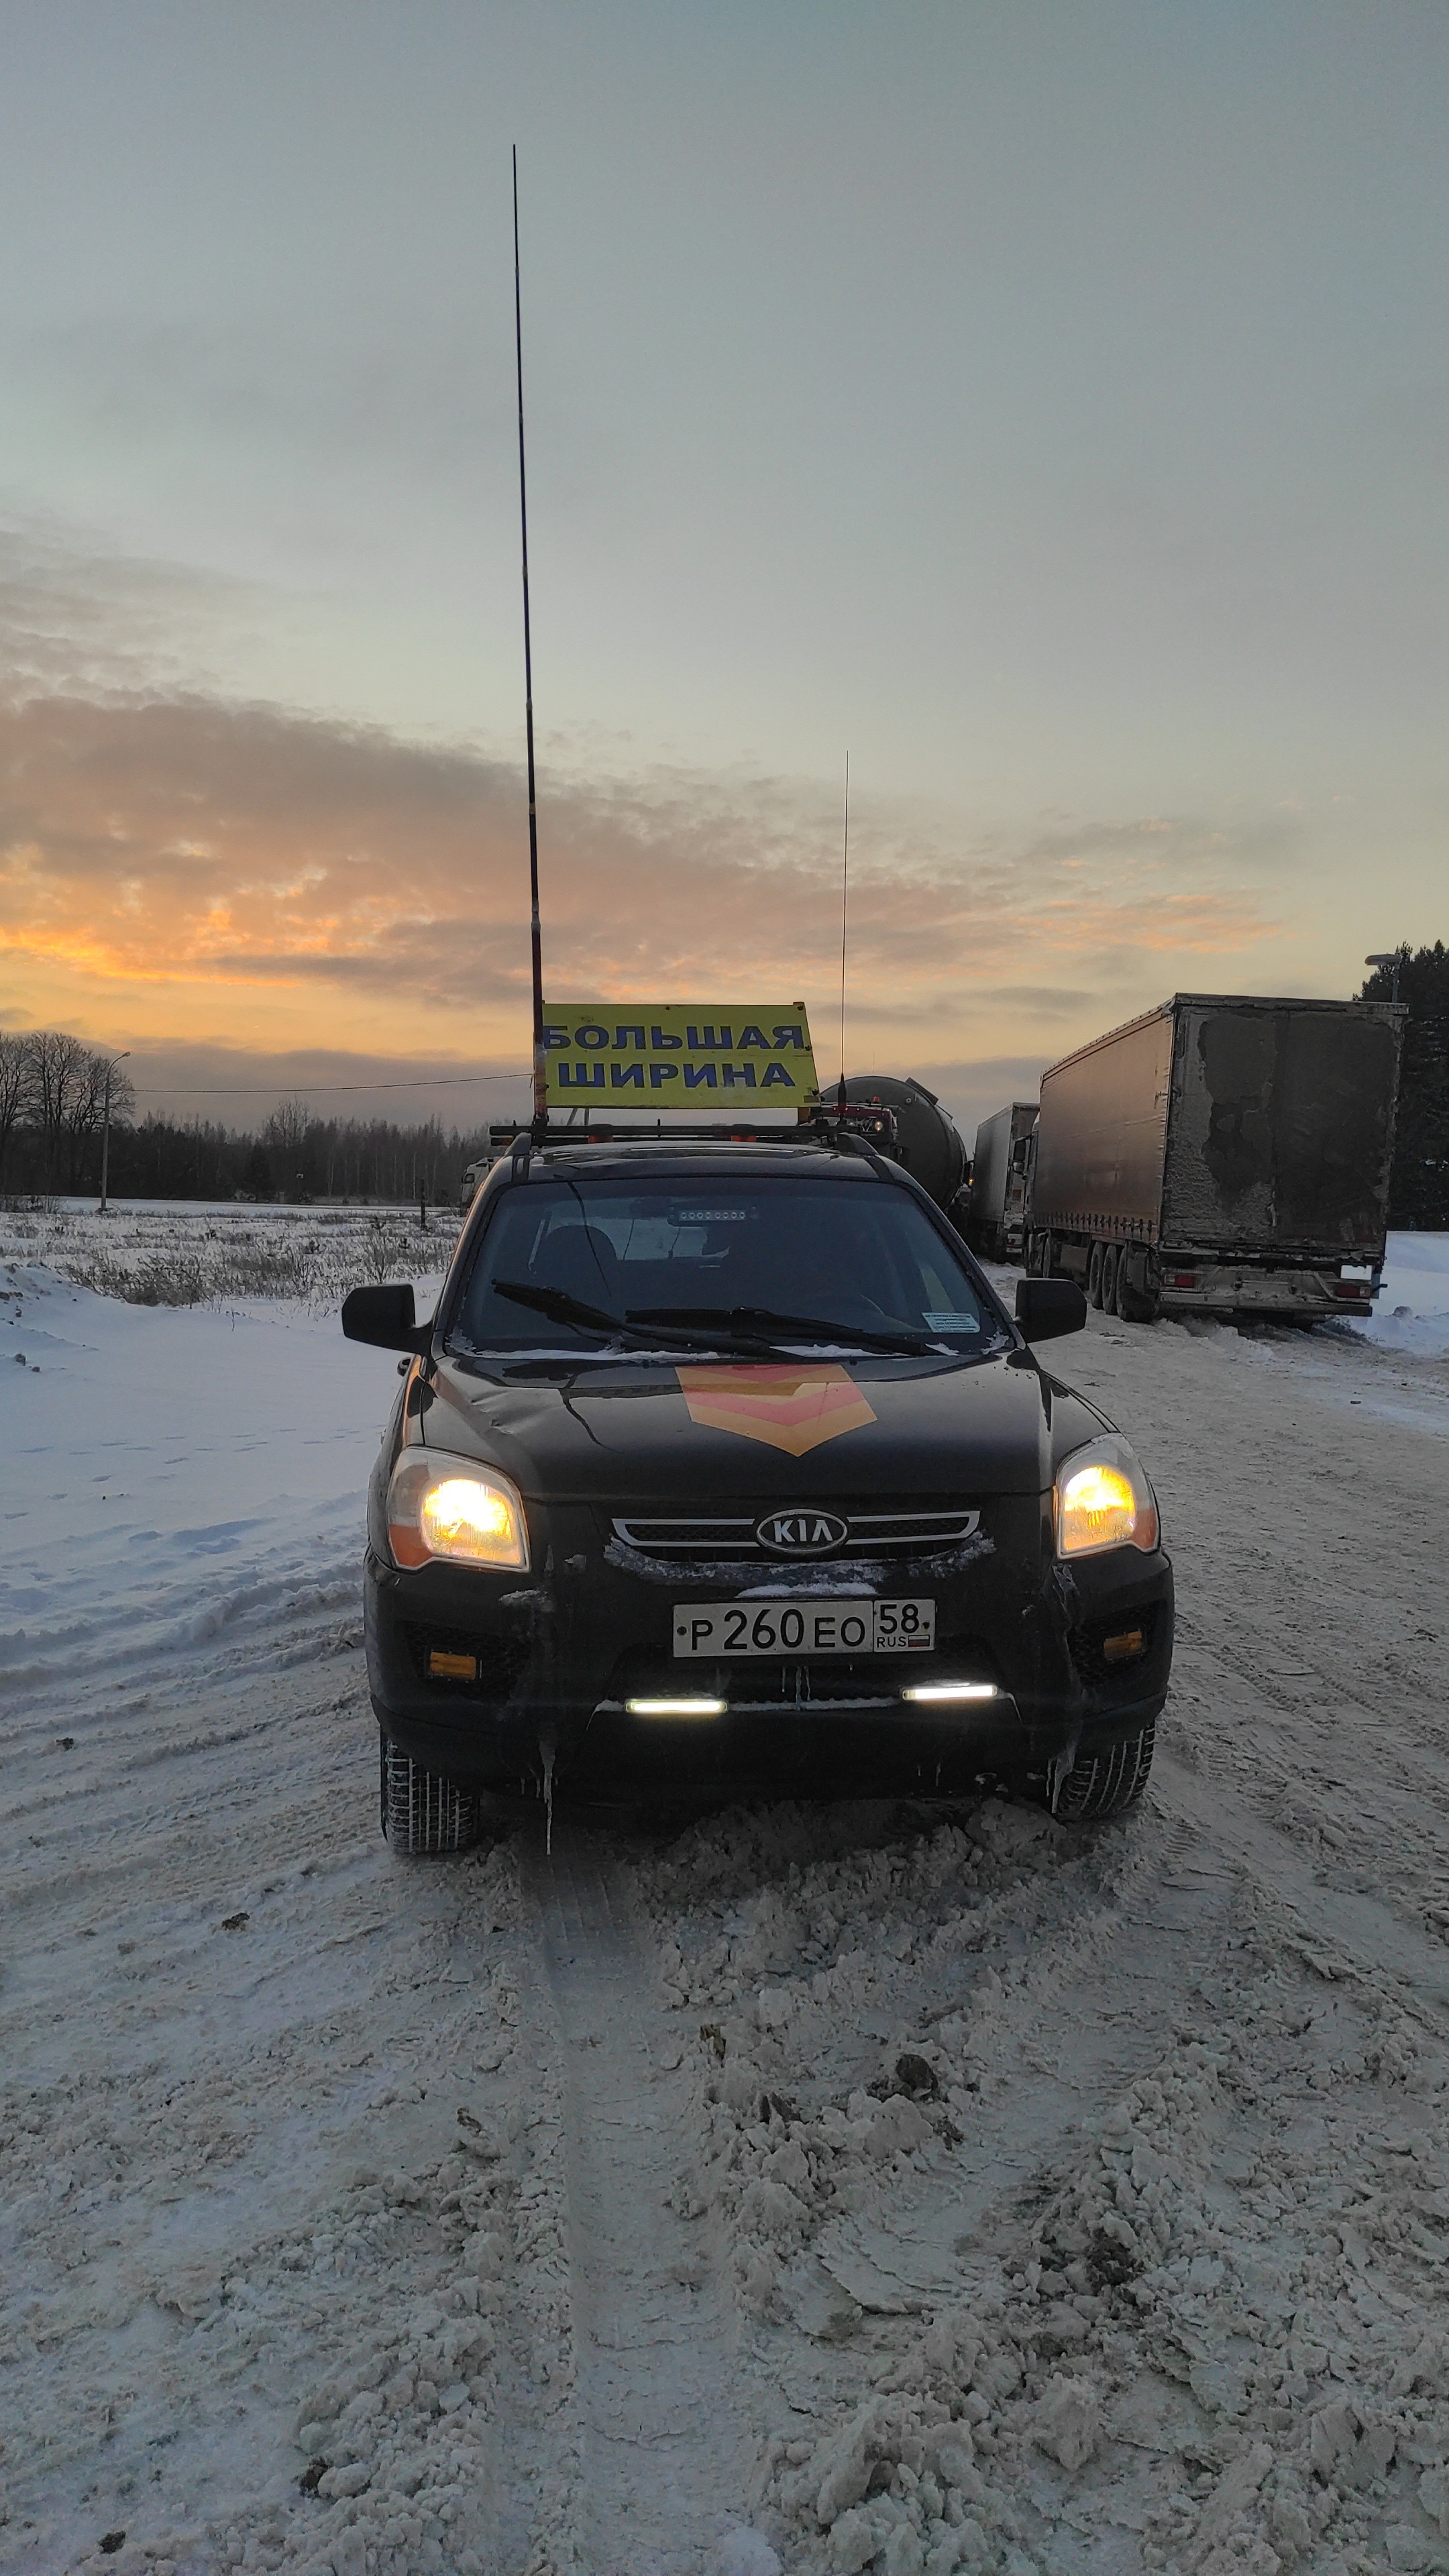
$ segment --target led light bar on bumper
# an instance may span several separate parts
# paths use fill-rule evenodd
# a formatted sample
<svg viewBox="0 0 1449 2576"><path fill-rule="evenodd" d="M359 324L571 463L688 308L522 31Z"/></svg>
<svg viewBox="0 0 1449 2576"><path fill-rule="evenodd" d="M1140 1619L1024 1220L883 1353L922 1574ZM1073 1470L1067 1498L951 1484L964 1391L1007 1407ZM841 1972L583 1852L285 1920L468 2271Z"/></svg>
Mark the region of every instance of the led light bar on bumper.
<svg viewBox="0 0 1449 2576"><path fill-rule="evenodd" d="M964 1681L939 1681L904 1687L901 1696L907 1703L942 1704L991 1701L1000 1695L994 1683L977 1680Z"/></svg>
<svg viewBox="0 0 1449 2576"><path fill-rule="evenodd" d="M444 1452L407 1448L400 1454L390 1479L387 1509L389 1541L397 1565L414 1569L435 1559L486 1569L527 1572L530 1563L524 1506L516 1487L499 1471Z"/></svg>
<svg viewBox="0 0 1449 2576"><path fill-rule="evenodd" d="M712 1719L726 1714L727 1702L721 1698L692 1695L663 1697L632 1697L625 1702L627 1714L650 1719Z"/></svg>
<svg viewBox="0 0 1449 2576"><path fill-rule="evenodd" d="M1071 1454L1058 1469L1053 1489L1053 1513L1057 1555L1075 1557L1128 1545L1150 1554L1157 1549L1161 1532L1155 1492L1128 1443L1118 1435L1106 1435Z"/></svg>

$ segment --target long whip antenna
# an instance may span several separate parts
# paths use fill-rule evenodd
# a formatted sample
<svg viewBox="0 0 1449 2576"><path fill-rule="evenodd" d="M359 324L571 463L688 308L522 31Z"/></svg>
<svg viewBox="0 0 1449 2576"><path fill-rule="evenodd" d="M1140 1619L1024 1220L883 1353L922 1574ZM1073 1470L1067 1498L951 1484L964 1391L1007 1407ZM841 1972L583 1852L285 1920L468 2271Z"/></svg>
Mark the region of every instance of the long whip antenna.
<svg viewBox="0 0 1449 2576"><path fill-rule="evenodd" d="M845 762L842 892L840 1044L840 1065L837 1113L839 1119L844 1120L847 1105L845 1068L848 895L849 811L849 759L847 751Z"/></svg>
<svg viewBox="0 0 1449 2576"><path fill-rule="evenodd" d="M521 287L517 147L512 150L513 211L515 262L515 313L523 618L524 638L526 745L531 908L531 949L533 1040L533 1132L540 1139L547 1129L548 1114L542 978L535 756L532 680L521 315Z"/></svg>

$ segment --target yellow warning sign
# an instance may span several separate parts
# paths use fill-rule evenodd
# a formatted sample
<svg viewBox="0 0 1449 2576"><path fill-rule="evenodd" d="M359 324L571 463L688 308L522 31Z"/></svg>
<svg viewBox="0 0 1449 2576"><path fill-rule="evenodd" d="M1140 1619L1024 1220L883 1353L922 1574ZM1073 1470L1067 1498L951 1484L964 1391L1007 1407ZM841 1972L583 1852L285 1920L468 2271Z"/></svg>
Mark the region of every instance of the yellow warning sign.
<svg viewBox="0 0 1449 2576"><path fill-rule="evenodd" d="M543 1006L549 1108L687 1110L700 1115L751 1113L777 1117L820 1105L808 1019L803 1005L619 1005L590 1002Z"/></svg>

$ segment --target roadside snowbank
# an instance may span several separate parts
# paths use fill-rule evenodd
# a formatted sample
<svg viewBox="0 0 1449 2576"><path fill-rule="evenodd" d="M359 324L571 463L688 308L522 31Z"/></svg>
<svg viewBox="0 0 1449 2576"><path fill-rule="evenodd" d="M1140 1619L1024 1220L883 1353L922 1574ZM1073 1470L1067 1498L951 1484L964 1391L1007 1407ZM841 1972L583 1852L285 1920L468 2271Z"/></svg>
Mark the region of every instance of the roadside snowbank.
<svg viewBox="0 0 1449 2576"><path fill-rule="evenodd" d="M1449 1234L1390 1233L1382 1288L1371 1318L1353 1329L1384 1348L1430 1356L1449 1352Z"/></svg>
<svg viewBox="0 0 1449 2576"><path fill-rule="evenodd" d="M0 1267L0 1446L10 1465L0 1519L5 1595L0 1617L0 1670L11 1682L104 1669L118 1676L223 1632L276 1619L302 1596L352 1610L356 1602L361 1499L386 1412L395 1364L387 1354L343 1341L334 1313L315 1315L294 1303L177 1310L130 1305L11 1262Z"/></svg>

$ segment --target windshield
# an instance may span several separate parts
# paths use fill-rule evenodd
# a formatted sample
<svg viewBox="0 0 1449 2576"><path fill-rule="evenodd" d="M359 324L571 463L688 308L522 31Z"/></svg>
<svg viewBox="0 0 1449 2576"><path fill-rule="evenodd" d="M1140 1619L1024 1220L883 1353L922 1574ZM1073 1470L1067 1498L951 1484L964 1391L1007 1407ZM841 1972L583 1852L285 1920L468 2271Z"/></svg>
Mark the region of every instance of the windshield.
<svg viewBox="0 0 1449 2576"><path fill-rule="evenodd" d="M946 1348L973 1355L1003 1347L1010 1338L948 1241L904 1189L867 1182L774 1175L746 1181L727 1178L543 1182L504 1192L482 1236L447 1346L470 1352L600 1350L610 1339L604 1324L569 1311L580 1307L628 1325L630 1347L832 1347L909 1354Z"/></svg>

